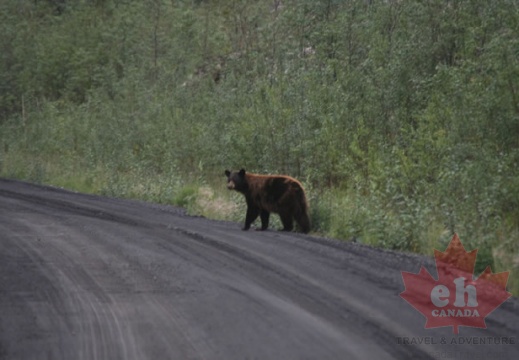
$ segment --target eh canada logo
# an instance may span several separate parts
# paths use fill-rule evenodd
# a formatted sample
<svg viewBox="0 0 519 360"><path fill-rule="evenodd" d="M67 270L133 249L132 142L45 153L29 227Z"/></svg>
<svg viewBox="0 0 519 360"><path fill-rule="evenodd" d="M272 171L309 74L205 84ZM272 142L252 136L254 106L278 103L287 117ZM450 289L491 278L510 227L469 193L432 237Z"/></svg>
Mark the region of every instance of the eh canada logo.
<svg viewBox="0 0 519 360"><path fill-rule="evenodd" d="M399 295L427 318L425 328L432 328L448 326L453 326L454 335L459 333L459 326L486 328L485 318L511 296L506 290L509 272L493 273L489 266L475 280L473 275L477 252L477 249L466 252L456 233L443 253L435 249L434 254L438 276L438 280L434 279L426 269L422 266L418 274L401 271L406 290Z"/></svg>

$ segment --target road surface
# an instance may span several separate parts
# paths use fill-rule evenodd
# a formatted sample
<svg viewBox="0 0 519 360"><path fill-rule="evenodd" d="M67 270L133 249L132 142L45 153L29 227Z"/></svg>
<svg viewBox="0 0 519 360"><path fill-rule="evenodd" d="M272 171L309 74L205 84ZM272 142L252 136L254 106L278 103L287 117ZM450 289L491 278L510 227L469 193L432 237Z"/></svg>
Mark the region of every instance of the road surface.
<svg viewBox="0 0 519 360"><path fill-rule="evenodd" d="M398 295L404 290L401 271L418 272L422 263L434 274L434 264L430 258L293 233L241 231L240 224L187 216L180 208L83 194L9 180L0 180L0 359L347 359L519 359L519 301L512 297L487 318L488 329L460 328L459 335L453 335L452 328L424 329L425 318Z"/></svg>

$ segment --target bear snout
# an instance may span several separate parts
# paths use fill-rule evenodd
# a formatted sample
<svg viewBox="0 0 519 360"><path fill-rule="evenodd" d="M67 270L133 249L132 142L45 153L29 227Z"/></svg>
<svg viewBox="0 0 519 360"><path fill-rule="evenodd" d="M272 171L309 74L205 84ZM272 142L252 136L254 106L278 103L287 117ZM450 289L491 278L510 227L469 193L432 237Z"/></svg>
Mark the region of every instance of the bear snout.
<svg viewBox="0 0 519 360"><path fill-rule="evenodd" d="M227 184L227 188L230 190L233 190L235 187L235 185L233 181L229 181Z"/></svg>

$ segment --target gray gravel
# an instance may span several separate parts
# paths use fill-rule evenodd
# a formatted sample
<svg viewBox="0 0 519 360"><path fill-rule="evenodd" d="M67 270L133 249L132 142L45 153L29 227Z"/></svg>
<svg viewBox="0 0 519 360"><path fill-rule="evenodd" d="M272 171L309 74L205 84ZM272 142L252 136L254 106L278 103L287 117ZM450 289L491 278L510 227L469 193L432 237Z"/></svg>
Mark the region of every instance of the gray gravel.
<svg viewBox="0 0 519 360"><path fill-rule="evenodd" d="M422 263L434 274L434 264L430 258L293 233L241 231L240 224L187 216L180 208L81 194L9 180L0 180L0 359L408 359L519 359L519 302L513 297L487 317L488 329L460 328L459 335L453 335L451 328L424 329L425 318L399 296L404 289L401 270L418 272ZM475 337L488 344L450 344L469 341ZM492 344L496 338L510 340L516 344Z"/></svg>

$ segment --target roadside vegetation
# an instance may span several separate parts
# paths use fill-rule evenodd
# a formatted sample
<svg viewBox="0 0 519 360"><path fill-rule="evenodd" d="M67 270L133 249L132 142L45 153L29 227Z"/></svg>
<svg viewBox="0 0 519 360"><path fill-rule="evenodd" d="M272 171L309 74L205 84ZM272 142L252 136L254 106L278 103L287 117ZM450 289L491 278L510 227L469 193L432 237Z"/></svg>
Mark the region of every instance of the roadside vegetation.
<svg viewBox="0 0 519 360"><path fill-rule="evenodd" d="M309 195L314 232L382 247L432 255L433 247L443 251L456 231L467 249L479 248L476 274L490 264L495 271L510 270L509 288L519 296L519 6L516 1L450 0L411 1L219 0L214 1L32 0L3 0L0 9L0 175L111 196L136 198L184 206L192 213L220 219L244 220L243 199L226 191L223 169L243 167L252 172L289 174L303 181Z"/></svg>

